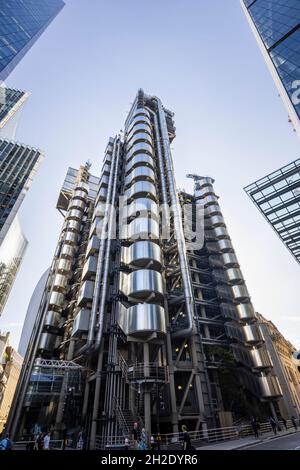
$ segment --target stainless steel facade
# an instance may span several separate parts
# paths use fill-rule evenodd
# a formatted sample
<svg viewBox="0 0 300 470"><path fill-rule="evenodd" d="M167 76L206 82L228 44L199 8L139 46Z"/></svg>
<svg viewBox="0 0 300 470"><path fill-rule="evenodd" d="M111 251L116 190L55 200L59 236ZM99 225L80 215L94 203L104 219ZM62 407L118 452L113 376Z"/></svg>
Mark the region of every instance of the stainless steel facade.
<svg viewBox="0 0 300 470"><path fill-rule="evenodd" d="M109 140L99 181L91 175L89 165L69 171L58 200L58 208L63 213L64 221L27 354L8 428L14 436L25 434L37 423L46 427L53 423L57 436L67 427L83 426L86 431L90 448L95 448L113 436L130 436L134 420L151 432L179 432L181 424L187 424L190 430L218 426L220 412L233 410L233 419L256 413L269 414L281 394L240 268L213 187L213 180L203 178L196 182L195 194L177 193L170 145L175 136L173 114L163 106L159 98L147 95L140 89L126 121L124 137L117 136ZM181 207L188 202L195 209L203 206L205 215L205 243L195 251L186 244ZM53 378L62 369L73 371L46 396L41 392L47 366ZM159 214L161 203L173 207L169 236L164 238ZM128 210L115 210L119 196L127 195ZM74 388L72 409L64 406L69 388ZM236 399L228 398L229 390L234 386L237 393ZM243 393L248 406L243 406L237 396ZM229 410L232 399L235 407Z"/></svg>

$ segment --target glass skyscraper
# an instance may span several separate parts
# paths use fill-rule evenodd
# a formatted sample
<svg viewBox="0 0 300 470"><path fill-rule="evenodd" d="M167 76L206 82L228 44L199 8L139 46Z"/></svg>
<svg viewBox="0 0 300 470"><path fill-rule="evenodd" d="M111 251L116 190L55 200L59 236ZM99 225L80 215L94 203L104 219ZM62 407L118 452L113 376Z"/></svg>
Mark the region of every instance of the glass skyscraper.
<svg viewBox="0 0 300 470"><path fill-rule="evenodd" d="M300 24L300 4L299 0L242 0L242 4L251 26L282 97L288 110L290 118L297 133L300 137Z"/></svg>
<svg viewBox="0 0 300 470"><path fill-rule="evenodd" d="M0 5L0 80L5 80L18 63L32 46L64 6L63 0L1 0Z"/></svg>
<svg viewBox="0 0 300 470"><path fill-rule="evenodd" d="M4 238L31 184L37 168L43 157L41 151L16 142L5 140L0 140L0 246Z"/></svg>
<svg viewBox="0 0 300 470"><path fill-rule="evenodd" d="M14 282L24 256L28 243L22 231L21 226L17 217L15 217L14 221L13 221L3 242L0 247L0 316L5 305Z"/></svg>
<svg viewBox="0 0 300 470"><path fill-rule="evenodd" d="M18 118L23 107L29 96L28 92L12 89L5 87L0 86L0 138L5 139L15 139L16 134L16 130L18 122Z"/></svg>

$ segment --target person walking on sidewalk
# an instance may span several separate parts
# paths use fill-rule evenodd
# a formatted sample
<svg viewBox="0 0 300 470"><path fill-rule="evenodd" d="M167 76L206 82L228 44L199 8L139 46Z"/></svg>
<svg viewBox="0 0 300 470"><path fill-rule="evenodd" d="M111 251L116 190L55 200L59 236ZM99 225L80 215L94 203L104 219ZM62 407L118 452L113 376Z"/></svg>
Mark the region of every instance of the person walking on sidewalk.
<svg viewBox="0 0 300 470"><path fill-rule="evenodd" d="M255 438L258 438L259 436L259 432L257 419L253 417L251 421L251 424Z"/></svg>
<svg viewBox="0 0 300 470"><path fill-rule="evenodd" d="M283 417L281 415L281 419L280 419L286 431L288 429L287 426L287 420Z"/></svg>
<svg viewBox="0 0 300 470"><path fill-rule="evenodd" d="M292 423L294 427L294 428L296 432L298 427L297 424L296 419L293 415L291 418Z"/></svg>
<svg viewBox="0 0 300 470"><path fill-rule="evenodd" d="M270 417L269 420L269 422L273 431L274 435L277 435L277 427L275 419L272 417Z"/></svg>

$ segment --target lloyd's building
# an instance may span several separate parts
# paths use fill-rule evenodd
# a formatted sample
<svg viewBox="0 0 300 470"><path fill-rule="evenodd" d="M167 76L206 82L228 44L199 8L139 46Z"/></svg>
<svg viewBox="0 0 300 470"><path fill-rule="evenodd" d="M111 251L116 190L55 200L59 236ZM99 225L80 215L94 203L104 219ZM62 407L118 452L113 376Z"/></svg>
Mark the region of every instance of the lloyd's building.
<svg viewBox="0 0 300 470"><path fill-rule="evenodd" d="M230 237L211 178L194 175L195 189L193 194L177 192L170 145L175 136L173 113L164 107L159 98L147 95L140 89L125 123L124 135L109 139L100 178L91 175L89 163L76 170L70 167L60 193L57 206L64 218L56 249L27 352L7 430L16 438L28 434L37 426L52 430L58 438L67 430L84 429L90 448L100 448L115 438L131 437L132 423L137 422L150 434L178 433L184 423L190 431L218 427L251 416L267 416L277 411L277 403L282 395ZM184 223L183 215L189 213L188 223ZM190 242L196 237L197 243Z"/></svg>

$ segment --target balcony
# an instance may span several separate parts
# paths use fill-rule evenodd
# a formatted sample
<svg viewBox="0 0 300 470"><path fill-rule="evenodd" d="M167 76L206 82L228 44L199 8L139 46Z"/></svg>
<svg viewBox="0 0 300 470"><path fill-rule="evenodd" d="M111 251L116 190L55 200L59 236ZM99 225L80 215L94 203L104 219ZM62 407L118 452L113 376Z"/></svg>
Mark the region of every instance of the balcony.
<svg viewBox="0 0 300 470"><path fill-rule="evenodd" d="M205 208L205 216L208 217L209 217L221 214L221 210L219 205L215 203L214 205L210 205Z"/></svg>
<svg viewBox="0 0 300 470"><path fill-rule="evenodd" d="M267 376L257 377L257 380L259 385L261 398L266 399L271 399L278 398L282 396L283 396L282 390L278 379L276 376L269 375Z"/></svg>
<svg viewBox="0 0 300 470"><path fill-rule="evenodd" d="M60 254L62 258L71 259L74 257L76 247L69 245L65 244L62 246L61 253L62 254Z"/></svg>
<svg viewBox="0 0 300 470"><path fill-rule="evenodd" d="M231 286L231 288L233 295L234 299L239 302L247 302L250 300L250 296L246 286L245 284L240 284L242 285L235 285Z"/></svg>
<svg viewBox="0 0 300 470"><path fill-rule="evenodd" d="M38 350L47 353L52 353L55 348L57 340L57 336L53 334L49 333L42 333L41 336L40 341L38 346Z"/></svg>
<svg viewBox="0 0 300 470"><path fill-rule="evenodd" d="M127 135L127 142L129 142L134 135L141 132L145 132L151 135L151 127L148 123L144 122L139 122L132 127L130 132Z"/></svg>
<svg viewBox="0 0 300 470"><path fill-rule="evenodd" d="M120 291L132 301L144 301L154 303L162 301L164 296L163 283L161 274L155 271L147 269L141 269L128 274L126 273L120 273Z"/></svg>
<svg viewBox="0 0 300 470"><path fill-rule="evenodd" d="M222 255L221 254L221 258L223 263L226 268L239 267L238 261L235 254L233 253L226 253Z"/></svg>
<svg viewBox="0 0 300 470"><path fill-rule="evenodd" d="M53 291L50 296L49 305L49 309L53 309L55 311L60 311L62 310L65 296L63 293Z"/></svg>
<svg viewBox="0 0 300 470"><path fill-rule="evenodd" d="M73 197L75 198L72 198L69 205L69 209L77 209L83 211L84 211L86 206L86 202L81 199L77 198Z"/></svg>
<svg viewBox="0 0 300 470"><path fill-rule="evenodd" d="M238 268L230 268L225 271L228 282L231 285L242 283L244 282L243 276L241 270Z"/></svg>
<svg viewBox="0 0 300 470"><path fill-rule="evenodd" d="M125 168L126 173L130 172L131 170L140 166L146 166L150 168L154 169L155 166L154 161L152 157L146 154L139 154L135 156L126 164L126 170Z"/></svg>
<svg viewBox="0 0 300 470"><path fill-rule="evenodd" d="M129 225L122 226L122 239L125 239L129 241L148 240L158 240L160 235L159 230L159 225L157 221L149 218L142 217L138 217L128 224Z"/></svg>
<svg viewBox="0 0 300 470"><path fill-rule="evenodd" d="M54 279L53 284L53 288L55 291L65 293L67 289L68 283L68 279L67 275L59 274L57 274Z"/></svg>
<svg viewBox="0 0 300 470"><path fill-rule="evenodd" d="M142 217L147 217L149 216L157 221L159 218L159 209L158 204L151 199L147 198L137 198L130 204L123 209L122 216L123 220L127 219L131 219L137 217L137 216Z"/></svg>
<svg viewBox="0 0 300 470"><path fill-rule="evenodd" d="M151 145L147 143L142 143L137 143L134 145L132 147L129 152L127 152L126 159L127 163L134 155L142 153L150 154L148 155L152 156L153 154L153 150Z"/></svg>
<svg viewBox="0 0 300 470"><path fill-rule="evenodd" d="M128 153L132 147L137 143L146 143L152 146L152 138L148 133L144 132L138 132L133 135L131 139L127 141L127 145L126 149Z"/></svg>
<svg viewBox="0 0 300 470"><path fill-rule="evenodd" d="M223 253L232 252L234 251L233 248L231 241L227 239L221 239L216 242L220 252Z"/></svg>
<svg viewBox="0 0 300 470"><path fill-rule="evenodd" d="M155 186L153 183L144 181L139 181L135 183L125 192L125 196L130 200L132 200L135 198L140 198L147 197L153 199L155 202L157 199L157 194Z"/></svg>
<svg viewBox="0 0 300 470"><path fill-rule="evenodd" d="M57 270L59 274L68 274L71 269L72 265L72 264L71 260L65 259L60 259L58 262L57 266Z"/></svg>
<svg viewBox="0 0 300 470"><path fill-rule="evenodd" d="M156 333L159 335L165 335L166 333L165 312L162 306L147 303L135 305L127 309L123 304L119 303L118 323L123 332L128 336L133 336L142 338L146 338L149 334Z"/></svg>
<svg viewBox="0 0 300 470"><path fill-rule="evenodd" d="M127 133L130 134L135 126L138 124L145 124L151 127L151 122L150 117L146 116L139 115L135 117L134 117L129 124Z"/></svg>
<svg viewBox="0 0 300 470"><path fill-rule="evenodd" d="M131 171L126 177L125 180L125 186L129 186L133 183L137 181L149 181L155 183L155 176L154 172L151 168L144 166L139 166Z"/></svg>
<svg viewBox="0 0 300 470"><path fill-rule="evenodd" d="M134 243L129 247L122 247L121 254L121 259L123 263L133 267L145 268L145 267L157 270L160 270L162 261L161 258L161 251L160 247L156 244L150 241L139 241Z"/></svg>
<svg viewBox="0 0 300 470"><path fill-rule="evenodd" d="M77 314L74 320L72 332L72 337L79 337L83 334L89 333L88 332L89 328L90 318L91 311L87 309L81 309Z"/></svg>
<svg viewBox="0 0 300 470"><path fill-rule="evenodd" d="M48 332L58 332L59 330L60 319L60 315L58 312L52 311L48 311L45 318L44 327Z"/></svg>
<svg viewBox="0 0 300 470"><path fill-rule="evenodd" d="M93 236L90 240L88 244L86 254L87 256L91 256L99 252L100 243L100 239L96 236Z"/></svg>
<svg viewBox="0 0 300 470"><path fill-rule="evenodd" d="M74 209L70 209L67 214L66 217L66 219L72 219L76 220L81 221L83 214L84 213L80 210Z"/></svg>
<svg viewBox="0 0 300 470"><path fill-rule="evenodd" d="M220 215L216 215L209 218L210 219L205 219L204 224L205 224L205 228L208 229L214 228L222 226L224 227L226 226L225 223L224 218Z"/></svg>
<svg viewBox="0 0 300 470"><path fill-rule="evenodd" d="M89 279L94 276L95 276L97 269L97 262L98 258L94 256L89 256L91 257L88 257L84 265L82 275L82 280L84 281Z"/></svg>
<svg viewBox="0 0 300 470"><path fill-rule="evenodd" d="M88 303L92 301L94 293L94 284L96 284L92 281L88 280L83 283L83 284L80 289L78 295L78 301L77 305L80 307L87 305Z"/></svg>

